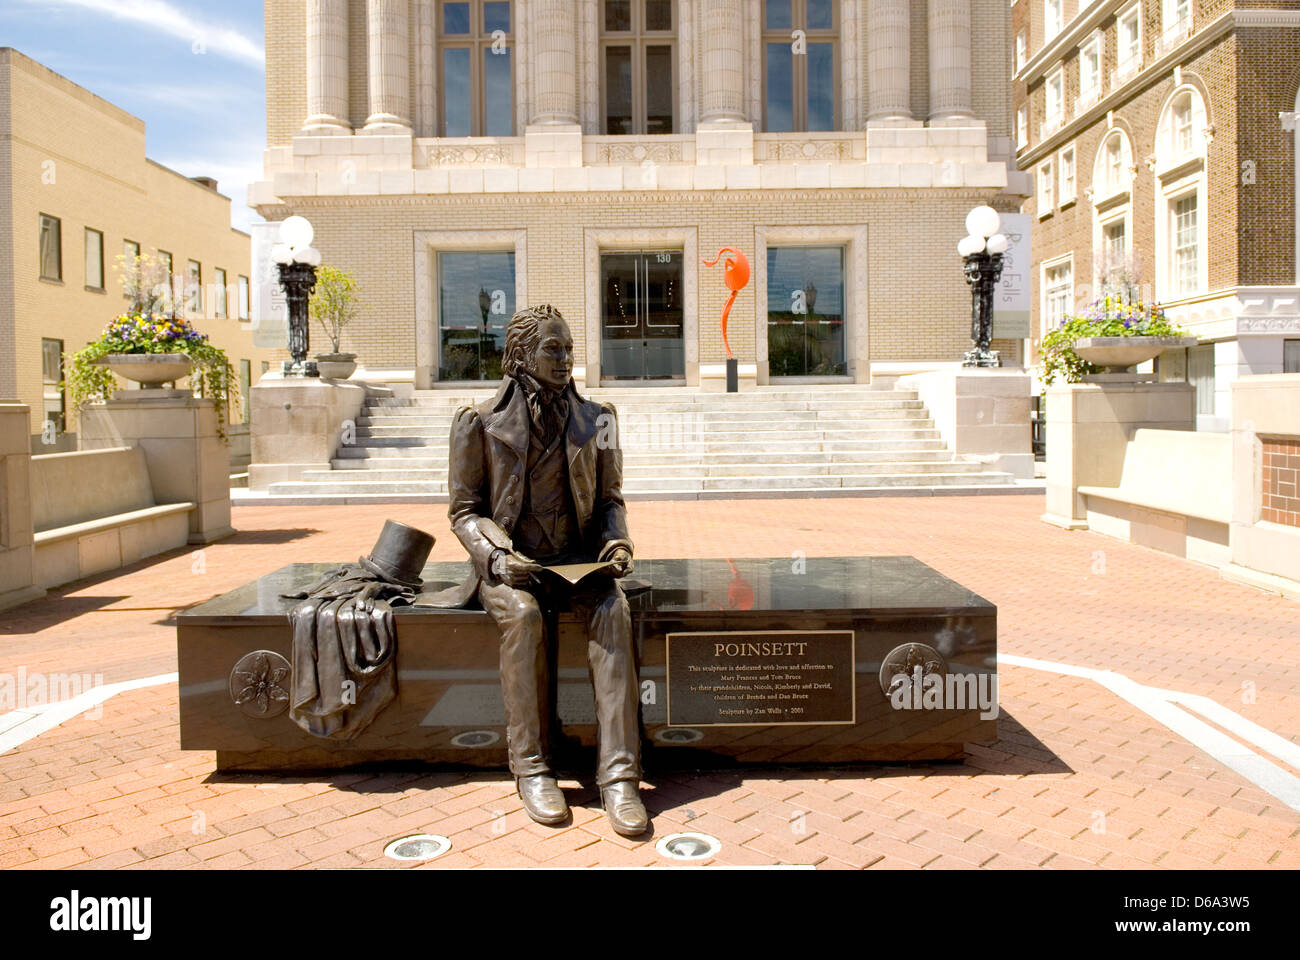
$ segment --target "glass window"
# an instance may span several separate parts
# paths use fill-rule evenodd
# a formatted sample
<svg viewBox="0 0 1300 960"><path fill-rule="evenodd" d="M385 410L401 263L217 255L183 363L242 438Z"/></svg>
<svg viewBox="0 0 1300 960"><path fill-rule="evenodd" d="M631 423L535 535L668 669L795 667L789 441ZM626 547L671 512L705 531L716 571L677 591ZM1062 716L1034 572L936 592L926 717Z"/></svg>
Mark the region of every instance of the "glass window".
<svg viewBox="0 0 1300 960"><path fill-rule="evenodd" d="M1062 150L1059 157L1059 177L1060 181L1059 198L1061 203L1066 203L1075 199L1076 194L1075 179L1075 152L1073 147L1069 147Z"/></svg>
<svg viewBox="0 0 1300 960"><path fill-rule="evenodd" d="M1062 28L1062 0L1044 0L1044 43L1050 41Z"/></svg>
<svg viewBox="0 0 1300 960"><path fill-rule="evenodd" d="M1055 205L1052 163L1048 161L1040 165L1038 172L1038 196L1037 215L1042 216L1052 211Z"/></svg>
<svg viewBox="0 0 1300 960"><path fill-rule="evenodd" d="M1193 147L1194 133L1193 107L1191 94L1184 94L1174 102L1172 117L1173 148L1176 155L1190 152Z"/></svg>
<svg viewBox="0 0 1300 960"><path fill-rule="evenodd" d="M1079 59L1080 79L1080 97L1089 97L1099 92L1101 76L1101 45L1100 40L1094 40L1081 50Z"/></svg>
<svg viewBox="0 0 1300 960"><path fill-rule="evenodd" d="M838 64L835 4L826 0L766 0L763 20L764 76L764 131L772 132L835 130L838 104Z"/></svg>
<svg viewBox="0 0 1300 960"><path fill-rule="evenodd" d="M227 276L224 268L214 268L214 318L227 318Z"/></svg>
<svg viewBox="0 0 1300 960"><path fill-rule="evenodd" d="M1126 224L1125 219L1121 218L1104 225L1102 229L1102 250L1104 259L1110 266L1121 263L1127 258L1127 245Z"/></svg>
<svg viewBox="0 0 1300 960"><path fill-rule="evenodd" d="M1045 333L1058 328L1073 309L1072 296L1072 260L1044 267L1044 281L1043 332Z"/></svg>
<svg viewBox="0 0 1300 960"><path fill-rule="evenodd" d="M40 278L48 280L62 281L61 234L61 219L41 214L40 219L39 253L40 259Z"/></svg>
<svg viewBox="0 0 1300 960"><path fill-rule="evenodd" d="M1289 339L1284 341L1283 348L1283 373L1300 373L1300 339Z"/></svg>
<svg viewBox="0 0 1300 960"><path fill-rule="evenodd" d="M1015 71L1022 69L1027 59L1027 35L1023 30L1016 34L1015 43Z"/></svg>
<svg viewBox="0 0 1300 960"><path fill-rule="evenodd" d="M1027 145L1028 141L1028 120L1027 109L1024 105L1017 109L1017 143L1018 147L1023 147Z"/></svg>
<svg viewBox="0 0 1300 960"><path fill-rule="evenodd" d="M513 252L442 252L437 256L440 351L439 356L439 379L446 381L477 380L497 380L501 378L506 326L515 311L515 256Z"/></svg>
<svg viewBox="0 0 1300 960"><path fill-rule="evenodd" d="M1215 414L1215 379L1214 344L1208 344L1189 348L1187 352L1187 380L1195 386L1197 413L1211 415Z"/></svg>
<svg viewBox="0 0 1300 960"><path fill-rule="evenodd" d="M190 260L187 267L186 300L186 310L195 316L202 316L203 307L201 265L196 261Z"/></svg>
<svg viewBox="0 0 1300 960"><path fill-rule="evenodd" d="M1184 295L1195 293L1199 285L1199 225L1196 193L1192 193L1171 202L1171 226L1173 257L1173 285L1177 294Z"/></svg>
<svg viewBox="0 0 1300 960"><path fill-rule="evenodd" d="M123 265L122 269L123 285L123 296L128 298L131 296L124 278L129 274L134 274L136 262L141 255L141 248L138 242L127 239L123 241Z"/></svg>
<svg viewBox="0 0 1300 960"><path fill-rule="evenodd" d="M85 272L85 286L93 290L104 290L103 236L102 232L86 227L85 234L84 250Z"/></svg>
<svg viewBox="0 0 1300 960"><path fill-rule="evenodd" d="M769 247L767 252L768 336L769 372L771 376L831 376L847 374L845 331L844 251L842 247Z"/></svg>
<svg viewBox="0 0 1300 960"><path fill-rule="evenodd" d="M1063 74L1059 70L1046 80L1045 89L1045 126L1052 127L1060 126L1062 119L1063 83Z"/></svg>
<svg viewBox="0 0 1300 960"><path fill-rule="evenodd" d="M510 136L514 131L511 30L511 9L508 0L443 1L438 26L441 111L441 137Z"/></svg>
<svg viewBox="0 0 1300 960"><path fill-rule="evenodd" d="M242 321L248 321L250 318L250 289L248 277L241 275L238 278L238 319Z"/></svg>
<svg viewBox="0 0 1300 960"><path fill-rule="evenodd" d="M41 342L42 354L43 422L47 424L52 423L57 433L65 430L65 414L63 384L63 340L43 338Z"/></svg>
<svg viewBox="0 0 1300 960"><path fill-rule="evenodd" d="M601 39L605 61L605 109L604 132L608 134L670 134L674 132L674 67L675 53L671 2L663 0L606 0Z"/></svg>
<svg viewBox="0 0 1300 960"><path fill-rule="evenodd" d="M1120 18L1118 28L1118 58L1121 65L1136 63L1140 56L1140 9L1135 7Z"/></svg>

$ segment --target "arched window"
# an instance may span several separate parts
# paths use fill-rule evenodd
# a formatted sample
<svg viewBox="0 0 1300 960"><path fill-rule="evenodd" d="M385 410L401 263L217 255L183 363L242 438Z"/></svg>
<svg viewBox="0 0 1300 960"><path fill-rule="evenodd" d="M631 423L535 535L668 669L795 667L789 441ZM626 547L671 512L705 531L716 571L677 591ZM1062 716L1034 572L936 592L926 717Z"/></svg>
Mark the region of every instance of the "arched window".
<svg viewBox="0 0 1300 960"><path fill-rule="evenodd" d="M1118 128L1110 131L1103 139L1094 161L1091 197L1093 206L1093 277L1099 291L1131 293L1130 288L1138 283L1137 269L1132 256L1132 211L1131 192L1133 172L1132 146L1125 132Z"/></svg>
<svg viewBox="0 0 1300 960"><path fill-rule="evenodd" d="M1169 96L1161 113L1156 135L1154 172L1155 180L1156 296L1163 301L1182 299L1204 291L1208 287L1206 157L1209 140L1205 100L1194 86L1182 85Z"/></svg>

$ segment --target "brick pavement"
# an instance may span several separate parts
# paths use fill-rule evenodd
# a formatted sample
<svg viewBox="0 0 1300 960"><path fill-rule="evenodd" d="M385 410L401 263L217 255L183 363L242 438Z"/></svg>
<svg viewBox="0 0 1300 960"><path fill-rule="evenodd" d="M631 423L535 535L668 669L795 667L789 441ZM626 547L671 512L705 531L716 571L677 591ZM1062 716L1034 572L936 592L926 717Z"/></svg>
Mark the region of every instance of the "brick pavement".
<svg viewBox="0 0 1300 960"><path fill-rule="evenodd" d="M964 764L816 769L771 768L659 775L644 790L657 836L697 829L723 841L717 864L814 864L822 868L1300 867L1300 815L1092 680L1003 665L1001 735L996 745L972 745ZM669 865L649 843L621 839L608 828L591 785L562 780L574 807L574 822L563 828L540 827L523 816L506 774L358 772L282 777L215 773L212 753L179 751L174 684L124 692L104 703L101 717L79 716L0 757L0 867L214 867L383 866L385 843L417 831L448 835L454 849L424 867ZM1067 533L1039 522L1041 499L1017 496L633 503L629 515L642 557L912 554L999 605L1000 652L1122 672L1138 682L1203 695L1296 743L1300 723L1300 608L1293 602L1228 583L1212 569L1087 533ZM439 506L245 507L234 511L239 536L196 552L182 551L53 592L50 598L0 615L0 674L62 671L95 674L110 682L175 670L174 612L293 561L350 560L369 546L388 515L436 533L435 561L463 558Z"/></svg>

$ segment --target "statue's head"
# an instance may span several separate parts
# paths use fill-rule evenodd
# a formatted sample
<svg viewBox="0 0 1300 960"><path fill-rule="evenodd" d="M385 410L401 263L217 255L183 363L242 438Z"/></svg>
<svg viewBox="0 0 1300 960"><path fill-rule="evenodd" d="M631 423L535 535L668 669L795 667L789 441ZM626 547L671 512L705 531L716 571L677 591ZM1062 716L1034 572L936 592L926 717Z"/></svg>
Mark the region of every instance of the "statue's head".
<svg viewBox="0 0 1300 960"><path fill-rule="evenodd" d="M514 376L521 370L530 374L545 386L555 390L563 389L571 381L573 362L573 340L567 323L557 309L548 304L523 309L513 316L507 328L502 370L506 376Z"/></svg>

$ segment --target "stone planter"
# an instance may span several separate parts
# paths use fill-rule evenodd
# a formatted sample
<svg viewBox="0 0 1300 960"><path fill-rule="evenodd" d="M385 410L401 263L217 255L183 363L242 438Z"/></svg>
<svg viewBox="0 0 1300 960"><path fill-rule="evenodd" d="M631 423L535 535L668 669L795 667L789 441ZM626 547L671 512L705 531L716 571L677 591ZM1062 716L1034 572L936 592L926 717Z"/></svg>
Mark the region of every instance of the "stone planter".
<svg viewBox="0 0 1300 960"><path fill-rule="evenodd" d="M1193 346L1198 342L1195 337L1114 336L1110 337L1087 337L1076 340L1073 345L1074 352L1082 359L1093 364L1105 367L1108 374L1125 373L1128 368L1155 358L1165 350Z"/></svg>
<svg viewBox="0 0 1300 960"><path fill-rule="evenodd" d="M320 378L347 380L357 368L356 355L351 353L332 353L330 354L320 354L315 357Z"/></svg>
<svg viewBox="0 0 1300 960"><path fill-rule="evenodd" d="M111 371L125 378L139 383L142 389L160 389L163 384L181 379L189 375L192 368L192 359L184 353L159 353L155 354L109 354L100 359L98 363L108 366Z"/></svg>

